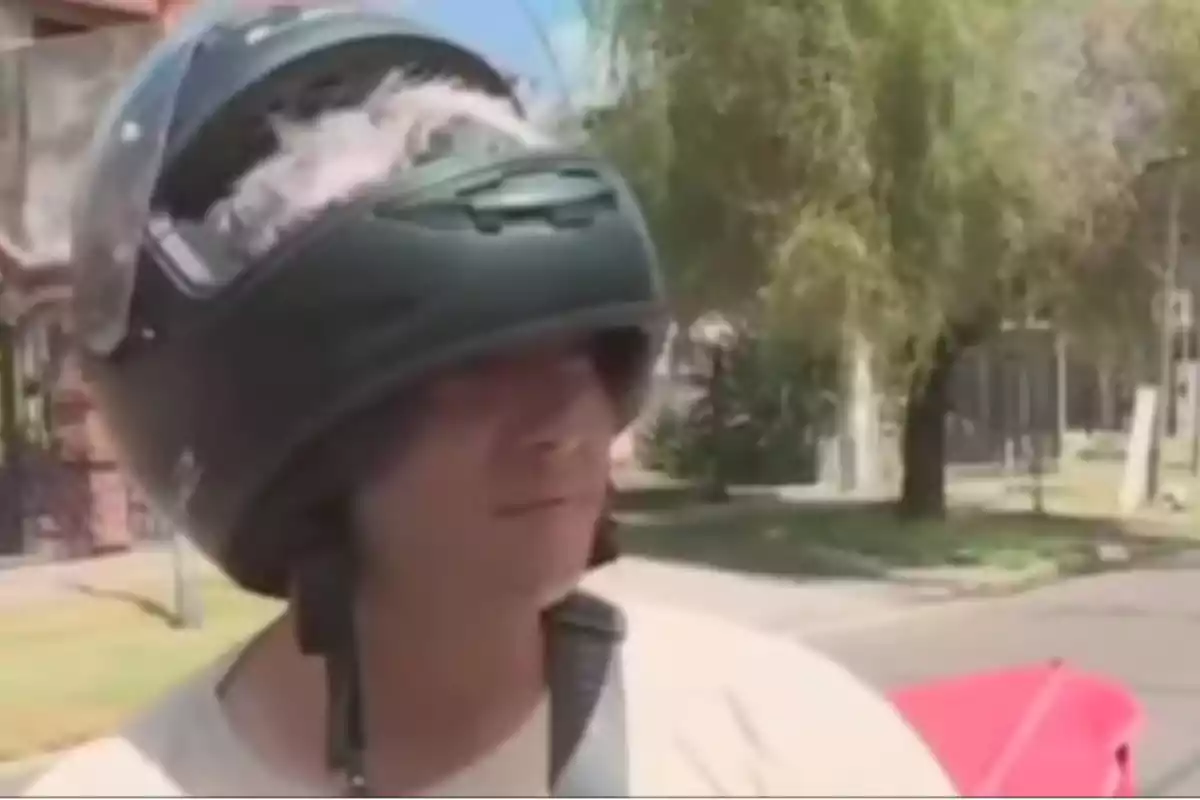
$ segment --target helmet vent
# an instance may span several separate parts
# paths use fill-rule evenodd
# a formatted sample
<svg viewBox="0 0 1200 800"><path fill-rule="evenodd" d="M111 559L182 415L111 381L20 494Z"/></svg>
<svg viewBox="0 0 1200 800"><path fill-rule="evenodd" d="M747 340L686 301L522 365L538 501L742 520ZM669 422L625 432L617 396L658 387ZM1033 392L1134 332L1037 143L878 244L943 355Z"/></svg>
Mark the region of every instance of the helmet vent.
<svg viewBox="0 0 1200 800"><path fill-rule="evenodd" d="M362 93L341 75L333 74L326 74L303 83L280 89L278 95L268 106L267 113L271 116L285 116L308 119L332 108L349 106L361 100Z"/></svg>

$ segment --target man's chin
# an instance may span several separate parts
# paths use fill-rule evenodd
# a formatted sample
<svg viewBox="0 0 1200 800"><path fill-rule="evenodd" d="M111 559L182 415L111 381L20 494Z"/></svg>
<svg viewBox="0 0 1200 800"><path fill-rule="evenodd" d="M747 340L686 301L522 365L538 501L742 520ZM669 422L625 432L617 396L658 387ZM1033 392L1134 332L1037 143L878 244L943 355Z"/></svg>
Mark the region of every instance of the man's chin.
<svg viewBox="0 0 1200 800"><path fill-rule="evenodd" d="M502 561L498 558L491 563L503 572L494 576L494 583L499 591L512 595L520 602L527 600L544 609L562 600L577 587L586 575L600 510L591 503L568 503L501 520L494 534L500 547L506 550Z"/></svg>
<svg viewBox="0 0 1200 800"><path fill-rule="evenodd" d="M539 609L544 611L550 609L563 601L578 588L584 576L582 569L573 580L565 580L558 584L548 587L544 587L539 600Z"/></svg>
<svg viewBox="0 0 1200 800"><path fill-rule="evenodd" d="M490 602L493 606L507 605L511 607L525 607L531 610L543 611L562 601L580 585L586 574L586 559L581 558L568 565L560 561L555 566L542 561L541 569L530 563L513 565L503 576L496 576L492 583Z"/></svg>

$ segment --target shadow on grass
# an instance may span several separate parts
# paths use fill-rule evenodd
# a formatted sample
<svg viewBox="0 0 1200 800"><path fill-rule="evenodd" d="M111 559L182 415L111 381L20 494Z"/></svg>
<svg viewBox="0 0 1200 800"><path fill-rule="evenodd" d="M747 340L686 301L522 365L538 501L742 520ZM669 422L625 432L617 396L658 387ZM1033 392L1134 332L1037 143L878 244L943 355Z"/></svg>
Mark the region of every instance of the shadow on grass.
<svg viewBox="0 0 1200 800"><path fill-rule="evenodd" d="M91 598L115 601L131 605L141 612L164 622L169 626L175 627L178 621L176 613L162 603L144 595L127 589L103 588L77 582L71 584L70 588L77 593Z"/></svg>
<svg viewBox="0 0 1200 800"><path fill-rule="evenodd" d="M888 578L900 571L921 571L941 568L984 569L999 573L1047 568L1062 574L1077 574L1125 564L1152 556L1178 553L1191 544L1172 537L1131 532L1118 520L964 508L952 509L943 520L904 522L897 518L890 502L789 503L760 501L731 503L723 507L702 509L677 508L667 512L623 513L620 539L626 552L647 557L775 576L807 578Z"/></svg>

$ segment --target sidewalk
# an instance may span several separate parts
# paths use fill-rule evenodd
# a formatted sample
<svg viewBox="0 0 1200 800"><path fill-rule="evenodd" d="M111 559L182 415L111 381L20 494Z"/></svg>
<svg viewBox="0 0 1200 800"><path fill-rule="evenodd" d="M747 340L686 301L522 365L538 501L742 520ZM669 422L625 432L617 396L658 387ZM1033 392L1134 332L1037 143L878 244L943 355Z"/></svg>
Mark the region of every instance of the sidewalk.
<svg viewBox="0 0 1200 800"><path fill-rule="evenodd" d="M611 595L669 603L732 619L749 626L783 635L804 636L859 628L889 622L929 606L943 597L931 598L928 593L916 588L882 580L809 578L790 579L740 573L701 566L664 562L633 556L626 556L588 578L585 585Z"/></svg>
<svg viewBox="0 0 1200 800"><path fill-rule="evenodd" d="M15 560L0 563L0 610L28 603L47 602L74 594L79 585L97 589L130 588L157 584L168 586L173 574L171 547L164 543L143 546L129 553L70 561L25 563ZM193 549L192 553L204 574L214 576L219 574L213 565Z"/></svg>
<svg viewBox="0 0 1200 800"><path fill-rule="evenodd" d="M607 594L670 603L731 618L753 627L792 635L854 627L889 619L905 611L929 604L928 594L909 587L885 581L865 579L810 579L796 580L746 574L707 567L666 562L627 555L614 564L589 577L586 585ZM162 546L127 554L74 562L0 567L0 611L30 603L43 603L74 595L79 585L102 589L134 589L169 585L173 575L170 548ZM202 569L213 578L220 574L211 563L204 560Z"/></svg>
<svg viewBox="0 0 1200 800"><path fill-rule="evenodd" d="M1028 575L977 568L925 570L910 570L913 574L884 575L867 568L845 570L847 577L833 578L810 577L790 578L747 574L706 566L628 556L589 578L587 584L607 593L671 603L727 617L758 628L793 635L828 632L888 621L918 609L963 595L1005 593L1045 582L1053 576ZM76 594L73 588L81 584L98 589L153 587L169 588L173 573L170 545L162 542L129 554L82 561L19 566L0 564L0 609L23 603L51 600ZM745 502L799 504L870 504L885 499L886 493L843 493L827 485L740 487L737 492ZM624 489L675 485L657 474L628 470L615 476ZM686 513L701 516L744 513L734 506L690 506L676 512L623 512L632 518L642 514ZM967 490L995 492L995 481L981 481ZM196 552L206 574L218 576L216 568Z"/></svg>

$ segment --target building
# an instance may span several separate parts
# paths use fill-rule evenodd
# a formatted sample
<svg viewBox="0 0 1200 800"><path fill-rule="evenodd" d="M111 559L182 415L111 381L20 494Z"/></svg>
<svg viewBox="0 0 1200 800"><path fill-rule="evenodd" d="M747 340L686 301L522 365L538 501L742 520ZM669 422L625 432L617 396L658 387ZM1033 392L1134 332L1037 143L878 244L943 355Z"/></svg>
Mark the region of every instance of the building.
<svg viewBox="0 0 1200 800"><path fill-rule="evenodd" d="M123 549L130 544L129 489L115 470L115 459L70 362L65 345L66 257L69 203L87 143L103 108L136 63L186 4L177 0L8 0L0 5L0 146L0 556L37 549L48 529L76 555Z"/></svg>

